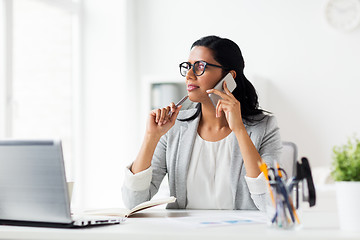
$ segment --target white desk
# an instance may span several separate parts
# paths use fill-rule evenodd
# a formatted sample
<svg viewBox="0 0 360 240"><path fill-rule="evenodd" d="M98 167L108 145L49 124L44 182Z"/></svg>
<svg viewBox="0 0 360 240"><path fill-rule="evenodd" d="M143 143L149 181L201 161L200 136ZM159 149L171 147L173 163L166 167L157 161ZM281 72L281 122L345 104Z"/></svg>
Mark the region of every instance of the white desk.
<svg viewBox="0 0 360 240"><path fill-rule="evenodd" d="M249 239L254 240L259 239L263 240L280 239L324 239L328 240L335 239L360 239L360 232L348 232L339 230L337 216L334 191L318 191L318 202L316 207L311 209L304 209L301 213L302 228L298 230L283 230L273 229L264 223L240 224L212 227L198 227L193 225L179 224L175 224L179 218L187 217L192 218L197 216L202 217L212 216L217 217L226 214L232 215L235 213L242 214L242 211L199 211L154 209L150 209L138 214L119 225L104 226L85 229L57 229L25 227L0 226L0 239L44 239L48 240L53 239L88 239L86 240L99 239L103 240L112 239L129 239L133 240L140 239L167 239L176 240L205 239L209 240L214 239Z"/></svg>

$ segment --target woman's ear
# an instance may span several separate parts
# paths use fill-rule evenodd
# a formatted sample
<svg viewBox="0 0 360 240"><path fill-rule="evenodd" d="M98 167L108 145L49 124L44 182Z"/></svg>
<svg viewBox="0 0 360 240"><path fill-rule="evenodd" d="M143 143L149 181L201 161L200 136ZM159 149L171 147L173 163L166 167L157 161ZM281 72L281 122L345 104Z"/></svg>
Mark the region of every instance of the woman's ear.
<svg viewBox="0 0 360 240"><path fill-rule="evenodd" d="M236 71L232 70L230 72L233 78L235 79L236 77Z"/></svg>

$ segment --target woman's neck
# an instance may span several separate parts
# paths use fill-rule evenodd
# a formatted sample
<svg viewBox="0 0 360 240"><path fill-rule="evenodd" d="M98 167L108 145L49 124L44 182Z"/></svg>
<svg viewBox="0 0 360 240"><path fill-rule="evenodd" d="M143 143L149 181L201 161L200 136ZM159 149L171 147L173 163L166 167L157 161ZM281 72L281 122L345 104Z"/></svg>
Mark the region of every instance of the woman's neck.
<svg viewBox="0 0 360 240"><path fill-rule="evenodd" d="M223 112L222 112L220 117L216 117L216 114L214 105L210 102L211 103L202 103L201 109L202 113L200 124L205 127L212 130L220 130L225 128L229 128L228 122L227 121Z"/></svg>
<svg viewBox="0 0 360 240"><path fill-rule="evenodd" d="M210 101L210 104L206 104L202 103L202 113L201 117L197 131L201 138L207 141L216 142L221 140L228 136L231 132L231 130L223 113L221 116L217 118L215 113L215 109L212 103Z"/></svg>

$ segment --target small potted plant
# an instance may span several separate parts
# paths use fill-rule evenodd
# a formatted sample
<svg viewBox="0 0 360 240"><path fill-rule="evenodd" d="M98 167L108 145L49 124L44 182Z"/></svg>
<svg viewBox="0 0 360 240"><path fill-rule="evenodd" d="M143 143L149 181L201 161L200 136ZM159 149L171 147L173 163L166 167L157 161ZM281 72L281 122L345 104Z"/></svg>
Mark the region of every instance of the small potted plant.
<svg viewBox="0 0 360 240"><path fill-rule="evenodd" d="M359 202L360 198L360 140L353 136L353 140L349 138L348 143L341 146L335 146L333 149L333 168L331 174L335 181L336 187L337 202L340 225L340 228L344 230L355 230L360 231L360 206Z"/></svg>

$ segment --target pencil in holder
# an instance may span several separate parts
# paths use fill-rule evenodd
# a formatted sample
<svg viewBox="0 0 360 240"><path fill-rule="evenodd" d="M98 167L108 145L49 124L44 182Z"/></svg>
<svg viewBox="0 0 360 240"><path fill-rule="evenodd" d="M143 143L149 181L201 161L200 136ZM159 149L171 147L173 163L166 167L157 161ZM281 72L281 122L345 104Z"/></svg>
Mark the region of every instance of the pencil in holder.
<svg viewBox="0 0 360 240"><path fill-rule="evenodd" d="M293 200L292 195L288 190L286 184L283 179L276 175L275 179L270 181L271 190L273 194L274 198L274 203L273 205L274 209L270 215L269 214L270 222L271 226L282 229L293 229L300 225L300 221L296 207L296 205Z"/></svg>
<svg viewBox="0 0 360 240"><path fill-rule="evenodd" d="M295 229L300 228L301 224L298 212L299 208L301 202L308 202L310 207L314 206L316 202L316 194L309 163L307 158L303 158L296 163L296 174L292 179L288 179L286 172L276 164L276 170L273 168L266 168L266 176L269 181L269 187L272 204L272 209L267 210L271 226L281 229ZM264 173L264 165L261 169Z"/></svg>

